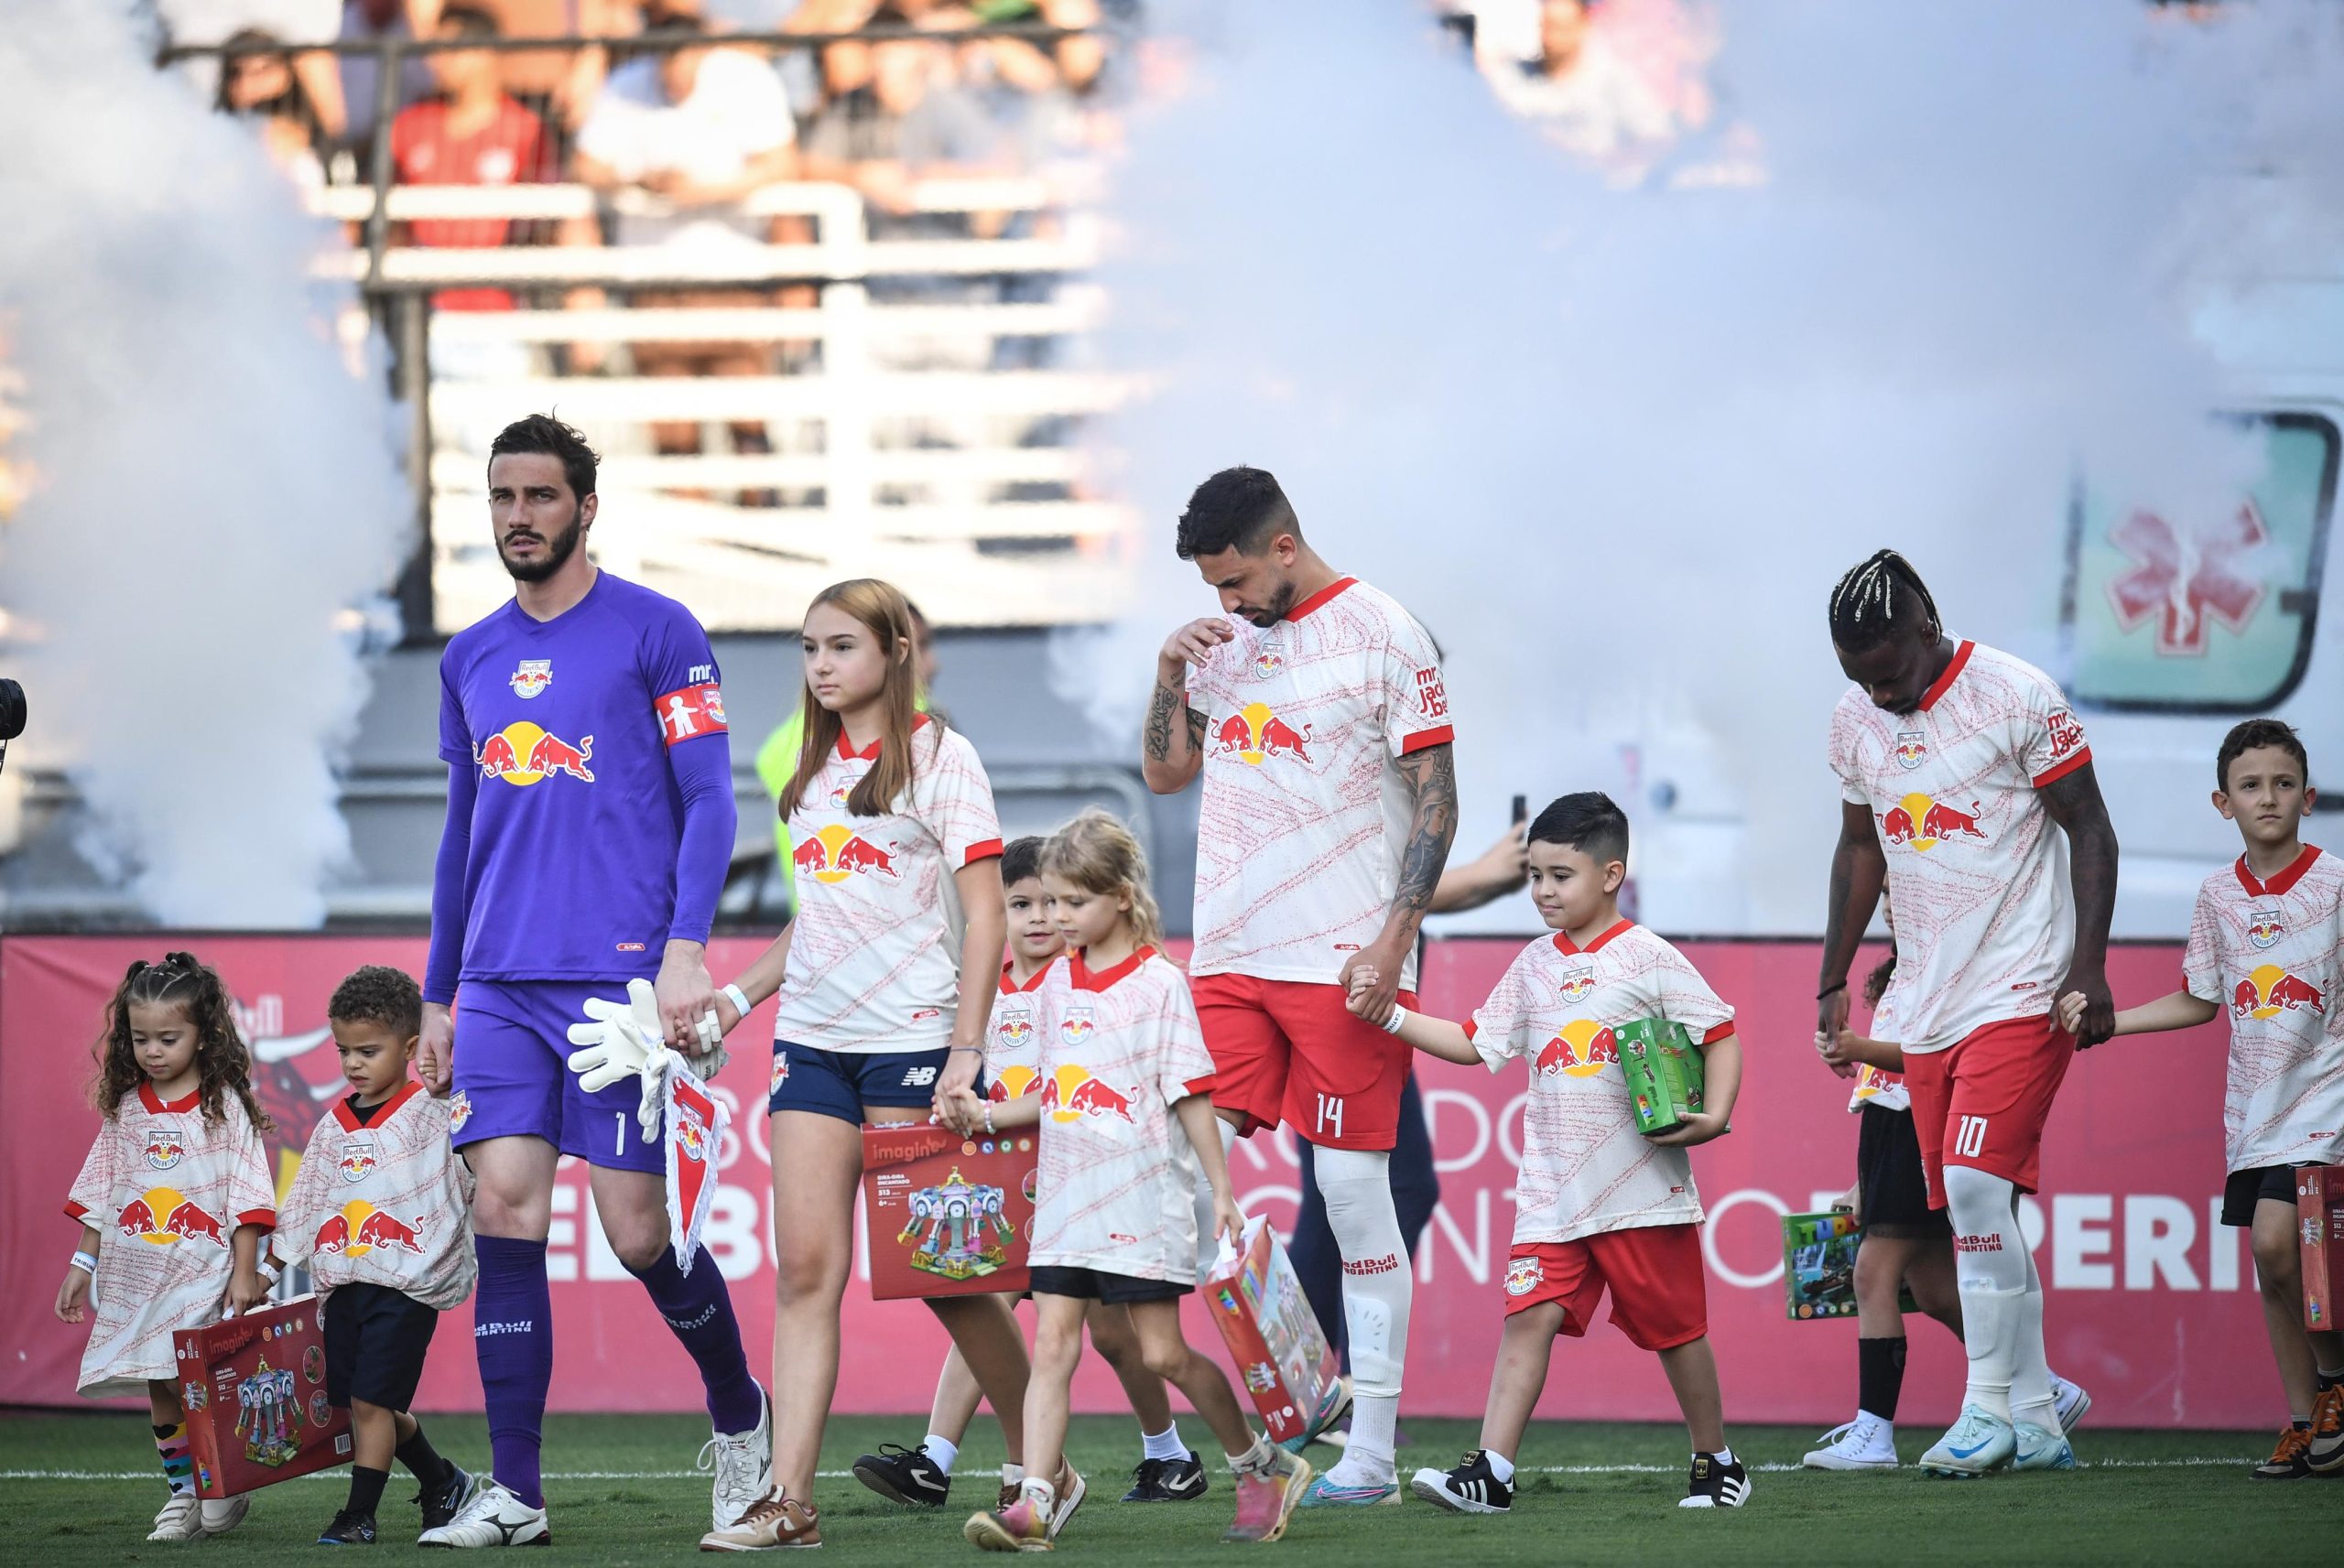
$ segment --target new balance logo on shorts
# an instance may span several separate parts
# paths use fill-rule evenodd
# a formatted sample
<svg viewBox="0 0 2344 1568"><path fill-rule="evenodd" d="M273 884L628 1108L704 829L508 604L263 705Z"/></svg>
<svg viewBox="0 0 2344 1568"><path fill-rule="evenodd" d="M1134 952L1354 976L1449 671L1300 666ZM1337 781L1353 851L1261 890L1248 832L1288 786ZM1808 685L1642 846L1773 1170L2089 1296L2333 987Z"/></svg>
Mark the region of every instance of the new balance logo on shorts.
<svg viewBox="0 0 2344 1568"><path fill-rule="evenodd" d="M925 1087L933 1084L938 1076L938 1068L933 1065L921 1065L908 1068L904 1075L901 1081L903 1087Z"/></svg>

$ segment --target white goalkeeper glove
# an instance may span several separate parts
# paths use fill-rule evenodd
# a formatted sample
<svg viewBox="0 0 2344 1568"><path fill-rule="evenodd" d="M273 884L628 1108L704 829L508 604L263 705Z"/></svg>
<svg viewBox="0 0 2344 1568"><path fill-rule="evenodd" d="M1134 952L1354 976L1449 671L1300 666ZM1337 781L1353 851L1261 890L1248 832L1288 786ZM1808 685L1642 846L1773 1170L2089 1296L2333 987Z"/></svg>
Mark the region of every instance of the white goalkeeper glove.
<svg viewBox="0 0 2344 1568"><path fill-rule="evenodd" d="M596 1093L633 1075L640 1077L640 1098L636 1115L645 1143L657 1142L664 1119L667 1075L685 1059L666 1046L655 993L650 981L637 978L628 982L628 1005L596 998L587 999L583 1009L590 1022L569 1026L570 1042L583 1048L570 1054L568 1064L588 1093Z"/></svg>

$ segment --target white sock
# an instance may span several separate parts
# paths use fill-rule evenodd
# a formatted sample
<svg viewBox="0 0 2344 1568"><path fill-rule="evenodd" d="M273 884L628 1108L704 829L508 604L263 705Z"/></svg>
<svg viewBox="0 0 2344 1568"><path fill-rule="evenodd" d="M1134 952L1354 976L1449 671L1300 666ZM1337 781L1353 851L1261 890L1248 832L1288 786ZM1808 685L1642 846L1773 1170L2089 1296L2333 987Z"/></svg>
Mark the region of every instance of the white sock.
<svg viewBox="0 0 2344 1568"><path fill-rule="evenodd" d="M1144 1458L1150 1460L1175 1460L1184 1458L1188 1453L1176 1422L1161 1433L1144 1433Z"/></svg>
<svg viewBox="0 0 2344 1568"><path fill-rule="evenodd" d="M950 1477L959 1451L959 1444L939 1434L930 1433L924 1438L920 1446L943 1476Z"/></svg>
<svg viewBox="0 0 2344 1568"><path fill-rule="evenodd" d="M1025 1467L1019 1464L1004 1462L1001 1469L1001 1476L1004 1486L1022 1485L1027 1476Z"/></svg>
<svg viewBox="0 0 2344 1568"><path fill-rule="evenodd" d="M1510 1485L1514 1477L1515 1465L1510 1458L1492 1450L1484 1449L1484 1456L1493 1476L1502 1483Z"/></svg>
<svg viewBox="0 0 2344 1568"><path fill-rule="evenodd" d="M1710 1455L1722 1465L1731 1465L1736 1462L1730 1445L1725 1445ZM1699 1452L1695 1450L1693 1456L1697 1458L1700 1456Z"/></svg>
<svg viewBox="0 0 2344 1568"><path fill-rule="evenodd" d="M1355 1393L1350 1434L1343 1459L1329 1469L1330 1479L1338 1486L1380 1485L1396 1477L1395 1440L1397 1395L1373 1397Z"/></svg>
<svg viewBox="0 0 2344 1568"><path fill-rule="evenodd" d="M2056 1407L2056 1387L2046 1357L2044 1328L2045 1294L2030 1254L2027 1258L2027 1283L2018 1316L2017 1356L2010 1398L2013 1422L2026 1422L2055 1436L2061 1432Z"/></svg>
<svg viewBox="0 0 2344 1568"><path fill-rule="evenodd" d="M1314 1152L1315 1173L1331 1231L1345 1266L1342 1285L1355 1399L1351 1436L1343 1458L1329 1475L1340 1486L1387 1485L1395 1476L1394 1440L1412 1299L1413 1274L1391 1196L1388 1152L1318 1147Z"/></svg>
<svg viewBox="0 0 2344 1568"><path fill-rule="evenodd" d="M1265 1437L1256 1434L1253 1443L1244 1453L1226 1454L1227 1463L1232 1472L1259 1474L1266 1470L1274 1461L1276 1451L1272 1448Z"/></svg>
<svg viewBox="0 0 2344 1568"><path fill-rule="evenodd" d="M1947 1166L1943 1173L1955 1243L1970 1374L1964 1400L2003 1421L2012 1419L2012 1386L2017 1376L2026 1328L2023 1321L2031 1263L2016 1224L2013 1185L2006 1179L1967 1166ZM2039 1316L2034 1332L2040 1346Z"/></svg>
<svg viewBox="0 0 2344 1568"><path fill-rule="evenodd" d="M1057 1500L1056 1490L1050 1482L1029 1476L1021 1482L1021 1496L1024 1500L1033 1503L1046 1520L1053 1516Z"/></svg>

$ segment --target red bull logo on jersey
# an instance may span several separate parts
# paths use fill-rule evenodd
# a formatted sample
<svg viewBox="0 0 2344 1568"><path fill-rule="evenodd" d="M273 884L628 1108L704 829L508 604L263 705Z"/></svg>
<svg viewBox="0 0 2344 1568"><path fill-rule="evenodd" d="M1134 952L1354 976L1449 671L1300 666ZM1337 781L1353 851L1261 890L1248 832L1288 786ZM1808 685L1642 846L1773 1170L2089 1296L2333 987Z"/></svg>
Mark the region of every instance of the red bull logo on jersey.
<svg viewBox="0 0 2344 1568"><path fill-rule="evenodd" d="M2258 949L2266 949L2275 945L2285 934L2280 909L2272 908L2252 910L2248 914L2246 930L2251 944Z"/></svg>
<svg viewBox="0 0 2344 1568"><path fill-rule="evenodd" d="M1284 669L1286 662L1281 649L1274 643L1259 649L1253 658L1253 668L1254 676L1261 679L1272 678Z"/></svg>
<svg viewBox="0 0 2344 1568"><path fill-rule="evenodd" d="M1596 984L1595 966L1592 960L1583 958L1566 967L1556 981L1559 991L1565 1001L1577 1002L1591 992Z"/></svg>
<svg viewBox="0 0 2344 1568"><path fill-rule="evenodd" d="M1030 1015L1025 1011L1004 1011L994 1023L994 1037L998 1044L1008 1050L1022 1050L1033 1041L1035 1030Z"/></svg>
<svg viewBox="0 0 2344 1568"><path fill-rule="evenodd" d="M1619 1062L1618 1048L1611 1027L1585 1019L1569 1021L1534 1057L1534 1071L1540 1076L1561 1074L1573 1077L1590 1077L1601 1072L1607 1066L1616 1067Z"/></svg>
<svg viewBox="0 0 2344 1568"><path fill-rule="evenodd" d="M329 1218L320 1231L320 1244L330 1233L342 1241L339 1250L352 1259L361 1258L376 1249L396 1247L420 1255L425 1218L418 1214L412 1226L361 1199L354 1199L345 1205L339 1215ZM342 1227L338 1232L333 1228L338 1218Z"/></svg>
<svg viewBox="0 0 2344 1568"><path fill-rule="evenodd" d="M1059 1032L1062 1043L1070 1045L1079 1044L1090 1038L1095 1032L1096 1027L1092 1012L1086 1003L1072 1004L1066 1016L1060 1020Z"/></svg>
<svg viewBox="0 0 2344 1568"><path fill-rule="evenodd" d="M1513 1259L1508 1265L1504 1279L1504 1290L1508 1295L1518 1297L1529 1294L1543 1282L1543 1269L1540 1261L1536 1256Z"/></svg>
<svg viewBox="0 0 2344 1568"><path fill-rule="evenodd" d="M541 694L549 686L551 677L551 659L525 659L519 661L515 671L510 678L509 685L515 695L525 699L533 698Z"/></svg>
<svg viewBox="0 0 2344 1568"><path fill-rule="evenodd" d="M590 734L574 745L528 721L516 721L475 745L475 759L483 778L498 778L515 785L528 786L560 773L585 784L593 784L595 775L589 766L595 739Z"/></svg>
<svg viewBox="0 0 2344 1568"><path fill-rule="evenodd" d="M186 1149L182 1134L175 1125L158 1123L149 1127L144 1154L146 1164L155 1170L167 1171L176 1167L185 1158Z"/></svg>
<svg viewBox="0 0 2344 1568"><path fill-rule="evenodd" d="M895 864L893 843L884 849L843 825L830 824L800 840L793 847L792 859L798 873L823 883L836 885L860 874L876 876L894 881L902 875Z"/></svg>
<svg viewBox="0 0 2344 1568"><path fill-rule="evenodd" d="M224 1248L228 1245L228 1227L222 1219L170 1187L161 1186L149 1189L123 1206L117 1217L116 1227L122 1235L160 1246L174 1245L183 1239L203 1238Z"/></svg>
<svg viewBox="0 0 2344 1568"><path fill-rule="evenodd" d="M1307 723L1299 731L1275 714L1267 703L1251 703L1221 721L1214 732L1216 754L1233 754L1250 765L1258 766L1273 755L1290 756L1308 765L1313 762L1308 750L1312 728Z"/></svg>
<svg viewBox="0 0 2344 1568"><path fill-rule="evenodd" d="M1035 1091L1041 1082L1039 1074L1033 1068L1021 1065L1004 1066L991 1081L988 1087L988 1098L995 1103L1004 1103L1022 1098Z"/></svg>
<svg viewBox="0 0 2344 1568"><path fill-rule="evenodd" d="M469 1120L472 1108L466 1090L458 1089L451 1098L450 1122L451 1132L461 1131Z"/></svg>
<svg viewBox="0 0 2344 1568"><path fill-rule="evenodd" d="M1974 802L1967 812L1918 793L1907 795L1879 816L1881 835L1886 846L1908 848L1922 852L1930 851L1949 839L1986 840L1988 837L1979 822L1979 803Z"/></svg>
<svg viewBox="0 0 2344 1568"><path fill-rule="evenodd" d="M2277 965L2260 965L2235 986L2230 1007L2235 1018L2266 1020L2303 1007L2324 1018L2325 1012L2324 993L2320 989Z"/></svg>
<svg viewBox="0 0 2344 1568"><path fill-rule="evenodd" d="M1079 1065L1065 1064L1043 1084L1041 1106L1044 1118L1061 1123L1071 1123L1095 1116L1114 1116L1128 1123L1134 1121L1131 1107L1141 1092L1136 1085L1129 1094L1120 1092Z"/></svg>
<svg viewBox="0 0 2344 1568"><path fill-rule="evenodd" d="M363 1181L377 1168L380 1164L376 1141L371 1137L353 1137L342 1141L336 1157L336 1168L345 1183L353 1184Z"/></svg>
<svg viewBox="0 0 2344 1568"><path fill-rule="evenodd" d="M1909 772L1919 768L1926 760L1928 751L1926 733L1921 731L1900 731L1895 734L1893 753L1900 767Z"/></svg>
<svg viewBox="0 0 2344 1568"><path fill-rule="evenodd" d="M778 1094L789 1077L789 1068L787 1052L777 1050L774 1054L769 1084L769 1095Z"/></svg>

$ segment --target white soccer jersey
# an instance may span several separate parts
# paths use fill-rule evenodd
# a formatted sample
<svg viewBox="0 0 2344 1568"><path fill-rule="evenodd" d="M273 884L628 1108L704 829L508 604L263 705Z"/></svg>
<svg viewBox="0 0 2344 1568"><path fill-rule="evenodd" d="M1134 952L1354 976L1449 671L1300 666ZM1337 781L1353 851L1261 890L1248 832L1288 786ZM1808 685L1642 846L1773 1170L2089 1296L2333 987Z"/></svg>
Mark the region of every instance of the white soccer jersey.
<svg viewBox="0 0 2344 1568"><path fill-rule="evenodd" d="M1041 1082L1039 1071L1042 990L1060 960L1053 958L1021 986L1013 981L1012 966L1004 964L989 1020L985 1061L988 1097L995 1102L1004 1102L1039 1090Z"/></svg>
<svg viewBox="0 0 2344 1568"><path fill-rule="evenodd" d="M76 1388L92 1399L143 1392L146 1380L176 1376L172 1333L207 1325L221 1317L234 1263L231 1239L239 1225L274 1226L274 1192L265 1144L233 1092L224 1092L217 1122L203 1115L199 1090L167 1103L143 1082L104 1123L71 1187L65 1212L99 1231L92 1325Z"/></svg>
<svg viewBox="0 0 2344 1568"><path fill-rule="evenodd" d="M1991 1023L2048 1013L2072 954L2074 927L2065 837L2048 816L2038 792L2091 760L2083 730L2056 686L2044 673L2007 654L1965 641L1914 713L1887 713L1851 686L1833 713L1829 751L1846 801L1870 809L1885 849L1900 957L1902 1049L1911 1054L1941 1051Z"/></svg>
<svg viewBox="0 0 2344 1568"><path fill-rule="evenodd" d="M2307 846L2295 862L2265 883L2249 871L2243 859L2206 879L2198 896L2183 968L2189 994L2224 1008L2231 1036L2224 1117L2228 1170L2234 1172L2277 1164L2344 1162L2344 1023L2335 1006L2344 977L2344 861Z"/></svg>
<svg viewBox="0 0 2344 1568"><path fill-rule="evenodd" d="M1530 1071L1513 1244L1554 1243L1625 1228L1698 1222L1703 1217L1686 1149L1655 1146L1640 1133L1612 1033L1616 1026L1652 1017L1676 1021L1704 1046L1731 1034L1733 1013L1673 945L1623 918L1582 949L1561 932L1525 946L1466 1028L1492 1073L1517 1057L1528 1060Z"/></svg>
<svg viewBox="0 0 2344 1568"><path fill-rule="evenodd" d="M860 753L848 751L845 739L809 784L789 819L799 902L777 1013L776 1041L851 1054L933 1049L948 1044L959 1001L959 939L948 901L950 878L961 868L1003 851L990 782L971 741L924 715L915 723L913 784L891 813L857 819L848 813L849 794L878 755L879 741Z"/></svg>
<svg viewBox="0 0 2344 1568"><path fill-rule="evenodd" d="M1866 1104L1875 1104L1886 1109L1910 1112L1910 1099L1903 1074L1860 1065L1848 1108L1850 1113L1858 1112ZM1868 1037L1898 1044L1902 1028L1895 1017L1902 969L1894 979L1874 1009Z"/></svg>
<svg viewBox="0 0 2344 1568"><path fill-rule="evenodd" d="M1389 595L1347 578L1297 605L1269 630L1232 619L1234 637L1188 675L1188 706L1206 717L1191 971L1334 985L1345 962L1381 932L1395 891L1414 802L1395 759L1453 740L1443 681L1432 640ZM1403 966L1402 988L1416 984L1413 952Z"/></svg>
<svg viewBox="0 0 2344 1568"><path fill-rule="evenodd" d="M1076 953L1052 966L1045 987L1039 1064L1042 1078L1036 1206L1029 1254L1030 1264L1090 1269L1132 1278L1188 1282L1195 1279L1199 1249L1194 1196L1199 1168L1194 1150L1171 1108L1179 1098L1210 1092L1214 1073L1183 973L1152 948L1144 948L1104 972L1091 975Z"/></svg>
<svg viewBox="0 0 2344 1568"><path fill-rule="evenodd" d="M283 1205L270 1250L283 1264L309 1263L315 1292L321 1297L346 1284L363 1282L389 1288L439 1311L450 1310L470 1295L477 1271L469 1214L474 1185L471 1172L450 1146L449 1106L410 1081L363 1123L347 1100L338 1101L317 1125Z"/></svg>

